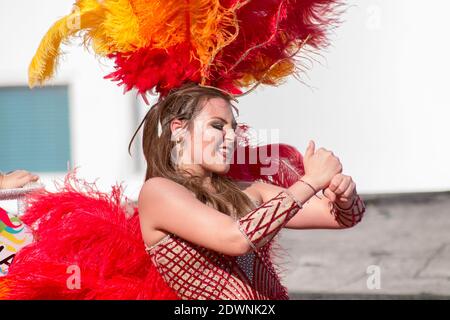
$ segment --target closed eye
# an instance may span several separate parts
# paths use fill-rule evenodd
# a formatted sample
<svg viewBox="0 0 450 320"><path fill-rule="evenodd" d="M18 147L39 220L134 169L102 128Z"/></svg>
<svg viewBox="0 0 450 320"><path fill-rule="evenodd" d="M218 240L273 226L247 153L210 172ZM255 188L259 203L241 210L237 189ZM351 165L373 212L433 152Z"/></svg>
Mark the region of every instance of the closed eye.
<svg viewBox="0 0 450 320"><path fill-rule="evenodd" d="M219 124L213 124L212 126L217 129L222 131L223 129L223 125Z"/></svg>
<svg viewBox="0 0 450 320"><path fill-rule="evenodd" d="M224 126L224 124L227 124L228 122L222 118L220 117L213 117L215 118L219 120L220 120L220 122L212 124L213 127L219 130L223 130ZM237 127L237 122L233 119L232 123L231 124L233 131L235 131L236 133Z"/></svg>

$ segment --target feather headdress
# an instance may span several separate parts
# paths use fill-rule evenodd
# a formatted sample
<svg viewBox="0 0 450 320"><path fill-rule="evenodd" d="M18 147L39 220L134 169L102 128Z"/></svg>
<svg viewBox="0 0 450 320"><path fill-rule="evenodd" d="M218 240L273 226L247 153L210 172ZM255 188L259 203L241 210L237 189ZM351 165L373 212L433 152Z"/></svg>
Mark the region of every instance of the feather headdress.
<svg viewBox="0 0 450 320"><path fill-rule="evenodd" d="M116 69L105 77L125 86L125 92L135 88L145 98L145 93L158 93L164 96L172 89L180 86L187 81L216 87L233 94L242 94L242 89L261 84L278 85L285 77L302 71L302 63L296 58L303 49L309 51L319 49L327 45L327 31L338 22L341 4L340 0L77 0L74 5L71 13L56 22L43 38L29 68L29 86L42 85L54 75L62 43L68 43L74 36L81 35L86 46L91 46L97 56L113 59Z"/></svg>

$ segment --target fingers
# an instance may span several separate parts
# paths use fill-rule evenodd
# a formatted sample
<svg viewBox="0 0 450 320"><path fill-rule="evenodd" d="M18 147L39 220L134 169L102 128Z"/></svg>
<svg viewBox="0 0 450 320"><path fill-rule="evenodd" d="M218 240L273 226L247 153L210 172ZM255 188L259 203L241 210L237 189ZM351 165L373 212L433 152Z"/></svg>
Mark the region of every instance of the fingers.
<svg viewBox="0 0 450 320"><path fill-rule="evenodd" d="M324 195L332 201L338 200L342 202L349 201L356 193L356 185L350 176L340 174L336 174L332 179L328 188L324 190Z"/></svg>
<svg viewBox="0 0 450 320"><path fill-rule="evenodd" d="M315 150L315 144L313 140L310 140L307 147L305 154L305 157L308 158L312 156L314 154Z"/></svg>
<svg viewBox="0 0 450 320"><path fill-rule="evenodd" d="M36 182L39 178L39 176L33 174L25 170L17 170L13 172L4 177L5 181L4 182L8 189L9 188L20 188L27 184L31 182Z"/></svg>
<svg viewBox="0 0 450 320"><path fill-rule="evenodd" d="M319 152L323 152L328 154L332 156L334 158L340 163L340 161L339 157L338 157L330 150L322 147L317 150L318 154Z"/></svg>
<svg viewBox="0 0 450 320"><path fill-rule="evenodd" d="M342 163L341 163L339 158L335 155L334 154L332 151L325 149L328 153L330 153L332 157L336 159L338 163L337 172L337 174L341 174L343 169Z"/></svg>
<svg viewBox="0 0 450 320"><path fill-rule="evenodd" d="M348 202L354 195L356 191L356 188L354 182L350 184L350 185L343 194L339 195L338 195L329 189L331 188L327 188L323 190L323 195L328 199L333 202L339 201L342 202Z"/></svg>
<svg viewBox="0 0 450 320"><path fill-rule="evenodd" d="M31 182L32 178L31 175L26 175L16 180L14 184L15 184L15 187L22 187L28 183Z"/></svg>
<svg viewBox="0 0 450 320"><path fill-rule="evenodd" d="M7 175L15 178L21 178L27 175L28 173L29 175L29 172L25 170L16 170L12 172Z"/></svg>
<svg viewBox="0 0 450 320"><path fill-rule="evenodd" d="M340 174L338 174L334 176L330 182L330 183L329 187L331 191L336 192L336 190L340 185L343 179L344 179L344 175Z"/></svg>
<svg viewBox="0 0 450 320"><path fill-rule="evenodd" d="M36 175L34 175L30 173L28 174L22 178L25 182L25 184L31 182L37 181L40 178Z"/></svg>
<svg viewBox="0 0 450 320"><path fill-rule="evenodd" d="M21 178L25 177L30 176L34 178L34 177L38 177L38 176L31 173L25 170L16 170L6 175L16 178Z"/></svg>
<svg viewBox="0 0 450 320"><path fill-rule="evenodd" d="M324 188L323 195L331 201L334 202L336 200L336 196L334 192L333 192L328 188L326 188L325 190Z"/></svg>
<svg viewBox="0 0 450 320"><path fill-rule="evenodd" d="M344 194L345 192L349 192L348 189L351 188L353 182L350 176L341 175L342 179L340 183L337 188L335 188L334 192L339 196L345 196Z"/></svg>
<svg viewBox="0 0 450 320"><path fill-rule="evenodd" d="M347 189L342 193L341 197L343 197L347 199L351 198L355 193L356 188L356 184L352 181L349 185Z"/></svg>

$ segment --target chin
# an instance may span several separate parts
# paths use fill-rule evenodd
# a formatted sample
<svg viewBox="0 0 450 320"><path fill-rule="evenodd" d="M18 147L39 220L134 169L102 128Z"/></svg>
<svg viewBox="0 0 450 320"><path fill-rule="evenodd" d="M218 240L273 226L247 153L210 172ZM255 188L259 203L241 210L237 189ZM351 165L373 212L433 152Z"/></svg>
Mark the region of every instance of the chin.
<svg viewBox="0 0 450 320"><path fill-rule="evenodd" d="M230 164L216 164L207 168L209 171L214 173L222 175L228 173L228 172L230 169Z"/></svg>
<svg viewBox="0 0 450 320"><path fill-rule="evenodd" d="M227 164L223 166L222 169L219 174L224 174L228 173L228 172L230 169L230 164Z"/></svg>

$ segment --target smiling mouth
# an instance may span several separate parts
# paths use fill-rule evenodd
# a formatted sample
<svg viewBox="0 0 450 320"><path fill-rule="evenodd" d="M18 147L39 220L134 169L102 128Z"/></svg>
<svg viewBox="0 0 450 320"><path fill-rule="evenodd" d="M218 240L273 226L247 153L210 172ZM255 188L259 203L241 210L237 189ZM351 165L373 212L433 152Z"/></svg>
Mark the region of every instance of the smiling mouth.
<svg viewBox="0 0 450 320"><path fill-rule="evenodd" d="M221 148L220 151L221 149L221 153L224 158L227 159L231 156L232 152L231 149L225 148Z"/></svg>

